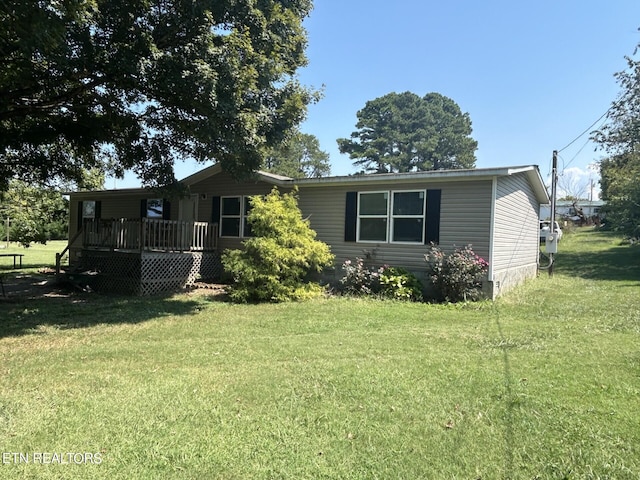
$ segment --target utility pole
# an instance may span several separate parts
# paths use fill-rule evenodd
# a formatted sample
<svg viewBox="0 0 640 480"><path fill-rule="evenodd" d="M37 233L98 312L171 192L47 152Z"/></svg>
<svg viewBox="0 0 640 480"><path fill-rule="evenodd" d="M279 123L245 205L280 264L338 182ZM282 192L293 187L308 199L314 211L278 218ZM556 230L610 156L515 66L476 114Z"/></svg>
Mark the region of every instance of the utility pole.
<svg viewBox="0 0 640 480"><path fill-rule="evenodd" d="M555 236L555 223L556 201L557 179L557 158L558 152L554 149L552 160L552 181L551 188L552 186L551 199L551 209L550 228L550 234ZM553 276L554 260L554 253L549 253L550 258L549 275L551 277Z"/></svg>

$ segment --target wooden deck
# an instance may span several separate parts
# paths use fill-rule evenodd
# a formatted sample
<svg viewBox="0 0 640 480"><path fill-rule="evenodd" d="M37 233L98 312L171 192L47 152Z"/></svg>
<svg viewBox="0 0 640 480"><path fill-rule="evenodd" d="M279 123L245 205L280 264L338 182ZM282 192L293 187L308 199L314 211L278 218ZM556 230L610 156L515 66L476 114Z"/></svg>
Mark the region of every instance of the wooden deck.
<svg viewBox="0 0 640 480"><path fill-rule="evenodd" d="M122 219L112 219L84 220L82 231L82 247L86 249L133 251L173 252L211 252L217 250L218 224L203 222L189 222L154 219Z"/></svg>

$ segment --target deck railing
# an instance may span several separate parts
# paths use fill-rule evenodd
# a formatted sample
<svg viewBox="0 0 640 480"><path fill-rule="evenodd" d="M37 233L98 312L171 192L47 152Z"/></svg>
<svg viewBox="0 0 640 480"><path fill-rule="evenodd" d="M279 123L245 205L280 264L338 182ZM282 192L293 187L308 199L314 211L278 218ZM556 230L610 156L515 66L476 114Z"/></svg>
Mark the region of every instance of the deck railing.
<svg viewBox="0 0 640 480"><path fill-rule="evenodd" d="M218 225L205 222L191 222L154 219L94 219L85 220L83 224L83 247L101 249L167 251L212 251L217 249Z"/></svg>

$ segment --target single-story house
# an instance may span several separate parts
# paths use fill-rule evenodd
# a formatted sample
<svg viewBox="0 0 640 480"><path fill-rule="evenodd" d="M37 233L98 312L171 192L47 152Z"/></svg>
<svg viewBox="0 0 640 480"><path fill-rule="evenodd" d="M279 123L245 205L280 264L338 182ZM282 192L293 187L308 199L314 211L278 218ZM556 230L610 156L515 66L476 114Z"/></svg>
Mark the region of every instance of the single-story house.
<svg viewBox="0 0 640 480"><path fill-rule="evenodd" d="M250 196L267 194L275 186L283 192L299 188L299 206L320 240L328 243L336 257L334 276L340 278L342 262L360 257L372 265L402 266L425 278L427 268L424 256L432 241L448 251L471 244L476 253L488 261L490 267L484 291L491 299L537 273L539 253L538 205L550 201L537 166L525 166L294 179L259 171L249 180L237 182L218 165L205 168L181 181L189 193L180 198L159 198L149 189L126 189L70 193L69 249L71 265L80 264L101 272L106 284L142 294L183 286L198 277L216 277L221 273L219 252L229 248L241 248L243 239L250 235L246 219Z"/></svg>

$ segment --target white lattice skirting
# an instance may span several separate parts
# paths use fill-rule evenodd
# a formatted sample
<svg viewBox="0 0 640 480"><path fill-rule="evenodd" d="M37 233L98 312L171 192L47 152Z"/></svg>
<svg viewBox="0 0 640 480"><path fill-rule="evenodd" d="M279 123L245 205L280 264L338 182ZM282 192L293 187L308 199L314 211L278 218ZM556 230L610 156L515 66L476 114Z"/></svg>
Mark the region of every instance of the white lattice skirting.
<svg viewBox="0 0 640 480"><path fill-rule="evenodd" d="M152 295L165 292L176 291L194 283L200 279L217 279L221 276L222 268L219 255L214 252L198 252L176 253L148 252L93 251L85 250L82 256L83 268L97 272L93 282L95 290L100 291L141 295Z"/></svg>

